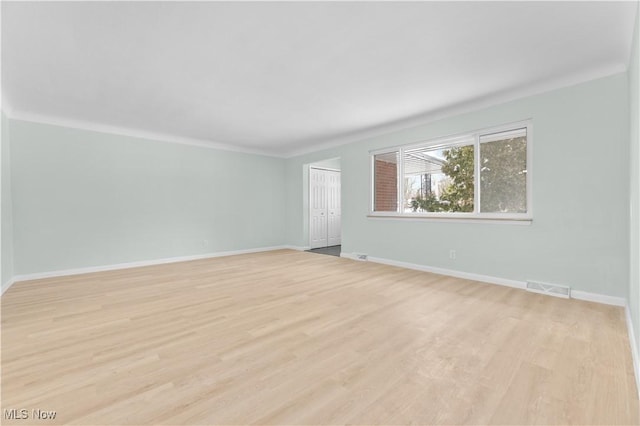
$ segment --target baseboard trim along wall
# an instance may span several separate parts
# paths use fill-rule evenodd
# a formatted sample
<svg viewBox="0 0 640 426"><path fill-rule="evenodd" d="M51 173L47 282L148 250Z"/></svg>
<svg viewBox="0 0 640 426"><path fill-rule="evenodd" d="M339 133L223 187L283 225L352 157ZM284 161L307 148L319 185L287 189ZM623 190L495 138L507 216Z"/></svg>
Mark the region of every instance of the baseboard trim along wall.
<svg viewBox="0 0 640 426"><path fill-rule="evenodd" d="M611 305L624 307L627 305L627 301L625 298L605 295L575 290L571 290L571 298L581 300Z"/></svg>
<svg viewBox="0 0 640 426"><path fill-rule="evenodd" d="M297 246L287 245L289 246L284 246L288 249L300 251L304 251L309 250L312 248L309 246Z"/></svg>
<svg viewBox="0 0 640 426"><path fill-rule="evenodd" d="M285 249L300 250L305 250L301 247L283 245L281 246L275 246L238 250L217 252L168 258L131 262L115 264L53 271L21 275L15 276L2 287L2 295L15 283L24 281L82 274L140 267L180 262L245 254Z"/></svg>
<svg viewBox="0 0 640 426"><path fill-rule="evenodd" d="M2 283L0 295L4 294L15 282L15 279L13 278L12 278L5 283Z"/></svg>
<svg viewBox="0 0 640 426"><path fill-rule="evenodd" d="M286 249L301 251L309 250L309 247L286 245L218 252L141 261L107 265L61 270L15 276L6 283L3 283L0 294L4 294L11 286L17 282L56 277L139 267L203 259ZM375 257L368 257L368 261L387 265L428 272L460 278L522 289L526 289L526 282L454 270ZM626 307L627 303L625 298L572 290L571 298L605 304ZM355 253L347 253L343 252L340 257L361 261Z"/></svg>
<svg viewBox="0 0 640 426"><path fill-rule="evenodd" d="M418 264L368 256L367 261L421 271L444 275L476 281L506 286L526 290L526 281L522 281L484 275ZM581 300L624 307L626 306L627 302L625 298L605 295L581 291L571 290L571 298ZM342 252L340 257L361 261L355 253L346 253Z"/></svg>
<svg viewBox="0 0 640 426"><path fill-rule="evenodd" d="M638 352L638 346L635 335L631 315L630 309L628 304L626 304L625 307L626 320L629 339L629 342L631 347L632 359L634 370L635 377L636 381L636 388L638 393L638 397L640 400L640 356Z"/></svg>

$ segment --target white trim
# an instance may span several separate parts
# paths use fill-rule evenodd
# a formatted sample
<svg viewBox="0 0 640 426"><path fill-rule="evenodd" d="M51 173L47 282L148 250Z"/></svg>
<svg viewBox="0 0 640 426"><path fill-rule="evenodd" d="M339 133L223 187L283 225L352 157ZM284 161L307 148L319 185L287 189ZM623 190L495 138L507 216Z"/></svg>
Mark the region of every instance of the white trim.
<svg viewBox="0 0 640 426"><path fill-rule="evenodd" d="M304 251L309 250L312 248L309 246L298 246L290 245L286 245L282 247L285 249L287 249L299 251Z"/></svg>
<svg viewBox="0 0 640 426"><path fill-rule="evenodd" d="M521 289L525 289L526 285L526 281L513 280L454 270L411 263L369 256L368 261L387 265L400 267L415 270L460 278L465 279L501 285ZM349 259L358 260L356 253L346 253L342 252L341 256Z"/></svg>
<svg viewBox="0 0 640 426"><path fill-rule="evenodd" d="M2 91L0 88L0 104L1 102L0 108L7 118L11 118L12 117L14 113L14 109L9 101L6 96L3 89Z"/></svg>
<svg viewBox="0 0 640 426"><path fill-rule="evenodd" d="M473 145L477 135L480 131L469 132L456 134L442 138L428 139L400 146L399 149L406 151L415 151L427 148L430 149L439 149L443 148L464 146ZM494 131L493 127L488 131Z"/></svg>
<svg viewBox="0 0 640 426"><path fill-rule="evenodd" d="M312 170L320 170L312 166L312 163L309 163L307 170L307 188L306 188L308 196L307 197L307 212L308 244L310 249L314 249L313 245L312 224L313 219L312 198L312 187L313 183L312 178ZM304 209L303 211L303 217L304 215Z"/></svg>
<svg viewBox="0 0 640 426"><path fill-rule="evenodd" d="M396 165L397 194L396 195L397 202L396 213L402 215L404 212L405 203L406 201L404 197L404 191L405 157L405 149L402 147L400 147L397 155L398 161ZM375 170L373 170L374 176L375 178Z"/></svg>
<svg viewBox="0 0 640 426"><path fill-rule="evenodd" d="M133 268L188 261L245 254L286 249L300 251L305 251L311 247L287 245L281 246L275 246L259 248L241 250L217 252L198 255L193 255L125 263L73 269L61 270L15 276L2 286L2 295L15 283L32 280L99 272Z"/></svg>
<svg viewBox="0 0 640 426"><path fill-rule="evenodd" d="M626 298L593 293L577 290L571 289L571 298L579 300L587 301L610 305L623 307L627 304Z"/></svg>
<svg viewBox="0 0 640 426"><path fill-rule="evenodd" d="M480 211L481 201L481 191L479 190L481 187L481 153L480 142L481 134L476 132L473 139L474 153L474 213L476 210L476 205L478 211Z"/></svg>
<svg viewBox="0 0 640 426"><path fill-rule="evenodd" d="M309 166L310 169L322 170L326 171L341 172L341 170L340 169L330 168L328 167L314 166L312 162Z"/></svg>
<svg viewBox="0 0 640 426"><path fill-rule="evenodd" d="M380 149L370 150L370 201L368 217L428 218L487 219L495 221L532 221L533 217L532 161L533 153L533 119L529 118L461 133L451 134L401 145ZM404 197L405 153L412 150L450 147L459 145L474 146L474 152L474 208L473 212L405 212L406 201ZM480 211L481 206L480 175L480 163L481 147L483 143L492 142L491 138L483 142L481 137L516 132L521 133L522 129L527 136L526 145L526 205L527 211L523 213L507 213L485 212ZM397 193L398 205L396 211L375 211L375 156L393 153L397 154Z"/></svg>
<svg viewBox="0 0 640 426"><path fill-rule="evenodd" d="M520 281L501 278L466 272L459 271L443 268L427 266L375 257L368 257L368 260L372 262L422 271L476 281L483 282L521 289L525 289L526 285L526 281Z"/></svg>
<svg viewBox="0 0 640 426"><path fill-rule="evenodd" d="M132 262L98 266L52 271L14 276L12 284L16 282L73 275L125 269L164 264L229 256L286 249L290 246L275 246L249 249L219 252L159 259Z"/></svg>
<svg viewBox="0 0 640 426"><path fill-rule="evenodd" d="M369 211L375 211L375 175L374 177L375 169L375 155L370 154L369 157Z"/></svg>
<svg viewBox="0 0 640 426"><path fill-rule="evenodd" d="M12 120L29 122L102 133L155 141L185 145L235 152L281 158L282 156L266 150L246 148L208 140L178 136L160 132L141 130L96 123L79 120L54 117L21 111L16 111L14 108L11 112L5 111L6 116Z"/></svg>
<svg viewBox="0 0 640 426"><path fill-rule="evenodd" d="M532 218L534 213L533 202L533 188L534 184L533 175L533 154L534 132L533 120L531 120L526 128L527 140L526 163L526 201L527 215Z"/></svg>
<svg viewBox="0 0 640 426"><path fill-rule="evenodd" d="M504 131L499 131L491 133L486 133L479 136L479 143L484 143L497 141L501 141L507 139L527 136L527 131L526 126L519 129L512 129Z"/></svg>
<svg viewBox="0 0 640 426"><path fill-rule="evenodd" d="M40 122L47 124L115 134L121 135L210 148L284 158L292 158L363 141L375 137L391 134L460 115L466 114L515 101L615 75L627 71L627 64L616 64L585 72L581 71L569 76L563 76L544 82L527 86L520 86L514 90L493 94L471 101L464 101L454 106L433 110L417 116L367 128L356 130L345 135L329 136L317 139L316 143L309 141L310 146L298 149L283 150L276 147L272 149L250 149L217 142L149 132L75 120L70 120L23 111L15 111L6 96L2 96L2 108L9 119Z"/></svg>
<svg viewBox="0 0 640 426"><path fill-rule="evenodd" d="M459 215L466 215L466 213L447 213L446 216L415 214L408 214L400 215L394 212L375 212L367 215L367 218L378 220L417 220L430 222L447 223L478 223L520 225L531 225L534 219L526 219L505 217L465 216L456 216Z"/></svg>
<svg viewBox="0 0 640 426"><path fill-rule="evenodd" d="M595 80L626 72L627 66L623 64L616 64L603 67L596 70L582 71L571 76L562 76L552 80L528 86L520 86L516 89L496 94L491 94L473 101L465 101L453 106L434 110L408 119L404 119L355 132L348 135L324 138L325 143L318 143L311 147L291 150L283 154L284 158L291 158L363 141L372 138L388 135L460 115L467 114L526 98L539 95L589 82Z"/></svg>
<svg viewBox="0 0 640 426"><path fill-rule="evenodd" d="M350 260L363 261L362 259L359 259L355 253L351 253L341 252L340 255L341 258L345 258Z"/></svg>
<svg viewBox="0 0 640 426"><path fill-rule="evenodd" d="M4 294L16 281L15 278L12 277L7 283L3 283L1 288L0 295L0 296Z"/></svg>
<svg viewBox="0 0 640 426"><path fill-rule="evenodd" d="M428 266L376 257L369 256L368 260L372 262L438 274L476 281L506 286L526 290L526 281L515 280L460 271L437 267ZM582 291L571 289L571 298L574 299L594 302L604 304L624 307L626 304L626 299L622 297L617 297ZM360 260L355 253L348 253L342 252L341 257L354 260Z"/></svg>
<svg viewBox="0 0 640 426"><path fill-rule="evenodd" d="M625 306L625 313L628 333L630 346L631 346L632 360L636 382L636 388L638 393L638 397L640 400L640 357L638 353L638 343L635 336L630 310L628 303Z"/></svg>

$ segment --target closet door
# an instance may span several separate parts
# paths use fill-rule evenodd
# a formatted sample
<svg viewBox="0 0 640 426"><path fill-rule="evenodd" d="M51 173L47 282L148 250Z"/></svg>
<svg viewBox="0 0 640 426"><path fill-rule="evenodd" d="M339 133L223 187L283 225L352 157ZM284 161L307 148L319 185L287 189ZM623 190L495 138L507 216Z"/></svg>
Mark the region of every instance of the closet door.
<svg viewBox="0 0 640 426"><path fill-rule="evenodd" d="M326 171L327 179L327 206L328 228L328 246L341 245L341 212L340 195L341 189L340 176L341 176L340 172L334 171Z"/></svg>
<svg viewBox="0 0 640 426"><path fill-rule="evenodd" d="M327 247L328 226L327 209L327 179L326 171L317 169L311 168L309 173L310 187L309 195L310 199L310 244L312 248Z"/></svg>

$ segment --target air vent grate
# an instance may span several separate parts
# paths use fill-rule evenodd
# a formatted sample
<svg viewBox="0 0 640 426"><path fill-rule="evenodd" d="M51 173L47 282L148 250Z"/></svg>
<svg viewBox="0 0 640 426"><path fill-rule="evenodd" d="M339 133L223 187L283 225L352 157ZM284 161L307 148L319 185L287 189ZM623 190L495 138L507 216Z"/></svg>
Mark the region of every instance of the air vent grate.
<svg viewBox="0 0 640 426"><path fill-rule="evenodd" d="M529 291L559 297L566 298L570 298L570 294L571 290L568 286L531 281L527 281L526 285L526 289Z"/></svg>

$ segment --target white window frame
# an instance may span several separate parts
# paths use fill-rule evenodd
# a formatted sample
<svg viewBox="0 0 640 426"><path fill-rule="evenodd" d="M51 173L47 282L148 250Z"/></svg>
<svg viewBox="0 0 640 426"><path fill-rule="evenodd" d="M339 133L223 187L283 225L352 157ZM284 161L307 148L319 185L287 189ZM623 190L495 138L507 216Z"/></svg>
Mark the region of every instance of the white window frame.
<svg viewBox="0 0 640 426"><path fill-rule="evenodd" d="M533 172L533 132L532 119L525 120L454 135L403 145L369 151L370 159L370 184L369 217L376 218L437 220L441 221L494 222L524 224L530 224L533 219ZM404 212L404 158L405 151L418 148L435 148L439 146L451 146L457 144L467 144L472 143L474 147L474 212ZM480 213L480 136L526 128L527 139L526 156L527 167L526 182L526 193L527 213ZM398 165L397 169L398 193L397 210L394 212L374 211L375 187L375 167L374 160L376 155L398 152Z"/></svg>

